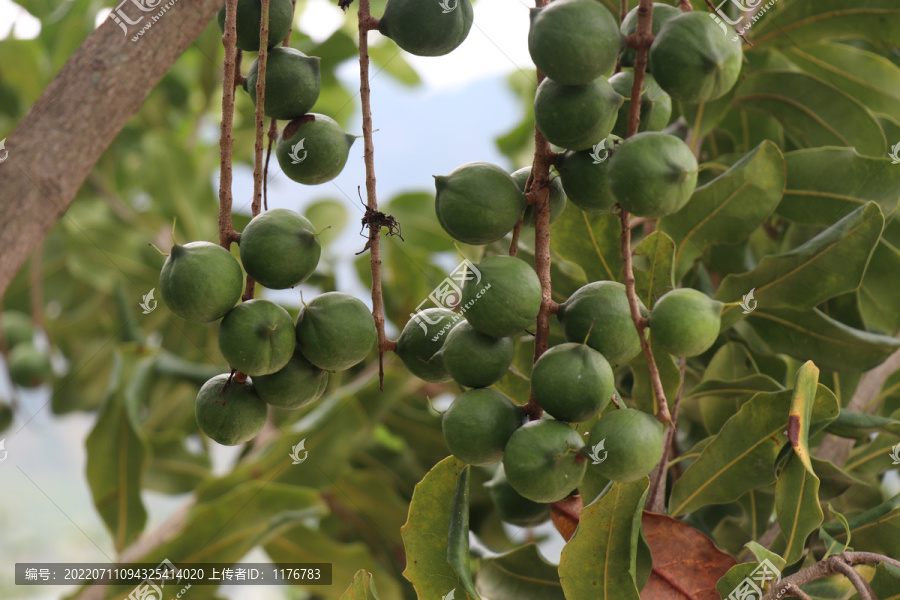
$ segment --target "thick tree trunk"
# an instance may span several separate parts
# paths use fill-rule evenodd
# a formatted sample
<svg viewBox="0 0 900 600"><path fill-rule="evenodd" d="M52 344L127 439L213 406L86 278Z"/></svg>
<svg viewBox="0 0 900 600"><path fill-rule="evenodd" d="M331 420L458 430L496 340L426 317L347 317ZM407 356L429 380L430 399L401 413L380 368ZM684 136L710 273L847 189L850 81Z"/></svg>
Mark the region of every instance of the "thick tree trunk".
<svg viewBox="0 0 900 600"><path fill-rule="evenodd" d="M121 4L121 11L128 21L140 21L130 26L123 18L123 26L109 19L91 34L71 57L6 142L7 157L0 168L0 297L32 251L44 238L57 220L62 217L93 166L126 123L140 108L146 96L175 61L210 23L223 0L177 0L160 15L170 1L157 0L157 5L148 12L142 12L133 1ZM135 42L131 39L151 22L150 27Z"/></svg>

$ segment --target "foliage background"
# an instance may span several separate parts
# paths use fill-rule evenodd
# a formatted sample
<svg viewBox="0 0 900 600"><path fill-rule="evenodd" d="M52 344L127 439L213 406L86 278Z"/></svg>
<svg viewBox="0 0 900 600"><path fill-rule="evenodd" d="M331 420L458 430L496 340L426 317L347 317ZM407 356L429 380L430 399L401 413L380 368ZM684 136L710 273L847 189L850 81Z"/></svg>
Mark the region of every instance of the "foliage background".
<svg viewBox="0 0 900 600"><path fill-rule="evenodd" d="M198 504L188 518L195 527L146 559L218 550L205 560L239 560L262 539L265 553L278 560L334 562L336 583L329 589L265 589L276 597L338 597L359 567L372 571L382 598L416 598L403 576L401 531L415 484L447 453L430 399L439 407L458 389L419 382L388 356L385 393L379 393L371 363L332 379L326 398L303 412L278 414L280 432L252 451L211 448L197 433L192 404L197 388L208 376L228 369L218 352L214 328L173 319L164 306L145 316L136 308L141 296L155 286L162 258L147 242L167 249L173 216L177 240L216 238L217 125L219 118L221 41L213 23L165 77L97 165L75 202L45 242L41 271L49 337L68 365L52 391L25 395L14 431L33 418L25 430L9 438L10 459L0 471L6 496L0 503L0 526L12 533L0 555L10 575L14 561L107 560L195 493ZM842 18L838 1L783 0L752 28L746 79L731 95L706 107L678 107L703 138L704 183L755 152L739 175L757 194L687 241L681 232L695 225L690 214L660 225L674 244L674 281L713 293L727 274L752 270L763 256L796 248L869 199L866 219L887 218L884 232L839 253L862 258L831 293L808 305L810 281L794 282L773 307L785 321L807 322L810 335L822 327L823 315L857 331L874 360L894 349L886 339L900 323L900 247L900 226L895 221L900 169L888 170L887 148L900 140L900 61L897 7L885 0L865 0L856 19ZM495 81L422 94L416 70L388 39L371 49L374 62L385 71L372 80L376 129L376 164L385 211L401 221L406 242L385 238L386 312L395 332L462 255L477 261L478 248L455 248L434 219L429 178L471 160L493 160L511 169L530 163L532 71L510 70L508 95ZM680 448L702 444L751 396L728 392L703 401L700 385L752 377L760 392L791 387L801 359L812 358L823 368L821 380L846 406L868 364L860 353L841 354L849 339L818 344L779 340L761 312L727 333L715 350L689 364ZM37 39L0 41L0 131L11 131L74 49L94 27L99 1L22 0L19 4L43 23ZM298 186L270 171L270 205L301 209L319 227L329 226L325 256L314 278L302 287L307 294L338 288L366 298L368 259L352 257L364 244L355 226L362 213L353 187L363 182L361 142L342 177L318 189ZM554 227L554 299L560 301L588 280L620 278L615 219L587 216L571 205ZM323 91L314 110L334 117L352 133L359 130L355 90L356 24L352 10L343 25L323 41L296 30L291 45L323 60ZM896 430L888 426L870 441L864 428L845 473L828 470L834 506L849 517L881 503L900 491L888 472ZM89 515L92 488L99 498L119 451L100 435L84 437L103 405L103 417L128 427L127 478L128 504L124 526L104 515L108 527ZM742 500L695 511L688 521L733 553L759 535L758 524L747 521ZM523 532L503 527L480 485L490 473L472 471L472 528L491 551L508 551L527 541ZM236 209L249 211L253 104L239 91L235 129L236 164L246 165L236 187ZM29 309L29 270L24 268L2 301L4 308ZM900 380L894 375L878 398L878 415L889 418L900 408ZM619 381L638 406L648 409L648 388L626 370ZM497 385L522 403L527 399L527 382L510 374ZM300 466L288 467L287 450L304 437L311 456ZM517 368L527 376L532 350L524 340L517 350ZM24 506L36 507L35 531L19 525ZM880 539L876 531L874 545L897 557L896 537ZM470 41L490 50L492 35L473 28ZM300 290L271 295L296 310ZM508 1L502 9L523 23L524 6ZM0 593L22 595L4 571ZM239 593L199 588L191 598ZM659 268L648 243L644 268ZM228 544L220 542L216 524L228 526ZM603 482L586 482L584 493L599 492ZM291 509L286 527L271 518ZM732 302L753 285L730 289ZM899 513L882 532L895 535ZM539 533L559 542L558 533L547 527ZM528 259L529 236L523 236L521 256ZM823 265L823 272L839 271L841 262ZM856 147L852 150L813 150L825 146ZM728 231L733 221L753 226ZM551 344L563 340L554 328Z"/></svg>

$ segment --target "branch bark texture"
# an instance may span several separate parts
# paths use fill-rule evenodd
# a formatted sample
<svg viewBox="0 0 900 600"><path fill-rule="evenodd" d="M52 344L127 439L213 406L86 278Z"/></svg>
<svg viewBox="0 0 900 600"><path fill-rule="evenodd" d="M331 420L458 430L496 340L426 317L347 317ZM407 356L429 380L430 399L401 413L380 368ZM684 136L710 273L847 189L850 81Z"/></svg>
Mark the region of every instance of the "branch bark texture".
<svg viewBox="0 0 900 600"><path fill-rule="evenodd" d="M4 242L0 254L0 297L31 253L67 209L94 165L121 129L140 108L148 93L177 59L210 23L222 0L193 0L175 3L136 43L113 21L106 21L90 35L74 53L16 129L7 139L8 159L0 165L0 238Z"/></svg>

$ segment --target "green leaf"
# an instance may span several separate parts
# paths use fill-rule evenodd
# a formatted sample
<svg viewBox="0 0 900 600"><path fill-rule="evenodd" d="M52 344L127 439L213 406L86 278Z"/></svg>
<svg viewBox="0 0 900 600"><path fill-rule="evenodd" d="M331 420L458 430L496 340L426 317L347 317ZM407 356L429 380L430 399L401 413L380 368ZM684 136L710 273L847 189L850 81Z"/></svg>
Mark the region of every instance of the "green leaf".
<svg viewBox="0 0 900 600"><path fill-rule="evenodd" d="M674 289L673 270L674 244L672 240L665 232L656 230L639 243L634 251L634 263L635 291L638 297L648 309L652 307L656 300L668 291Z"/></svg>
<svg viewBox="0 0 900 600"><path fill-rule="evenodd" d="M355 575L350 586L341 597L340 600L379 600L372 574L366 571L361 569Z"/></svg>
<svg viewBox="0 0 900 600"><path fill-rule="evenodd" d="M900 46L900 7L892 0L869 0L849 6L844 0L795 0L778 6L778 10L768 12L751 31L754 49L763 50L767 45L779 47L803 46L829 40L843 40L863 38L886 48Z"/></svg>
<svg viewBox="0 0 900 600"><path fill-rule="evenodd" d="M727 420L732 417L753 394L760 392L775 392L783 389L782 385L770 377L760 374L755 375L731 381L714 380L705 380L693 388L685 397L698 399L704 426L708 432L712 434L718 432Z"/></svg>
<svg viewBox="0 0 900 600"><path fill-rule="evenodd" d="M884 553L889 556L900 556L900 493L884 502L862 513L848 518L849 532L856 548L863 548L868 551ZM825 530L836 539L846 538L847 534L842 523L825 525Z"/></svg>
<svg viewBox="0 0 900 600"><path fill-rule="evenodd" d="M786 565L785 559L781 556L767 549L755 541L750 541L744 545L754 556L760 564L765 560L769 561L774 567L780 571L782 571Z"/></svg>
<svg viewBox="0 0 900 600"><path fill-rule="evenodd" d="M622 262L619 246L619 238L621 231L621 225L618 217L610 214L597 215L586 213L571 204L551 226L551 248L561 257L577 264L583 268L590 281L609 280L622 281Z"/></svg>
<svg viewBox="0 0 900 600"><path fill-rule="evenodd" d="M369 53L372 60L378 67L377 73L384 71L405 85L412 86L419 84L421 81L419 76L415 69L408 63L403 53L396 46L396 45L385 40L386 43L378 44L369 46Z"/></svg>
<svg viewBox="0 0 900 600"><path fill-rule="evenodd" d="M900 421L886 417L846 409L842 408L838 417L825 429L830 433L843 437L855 439L862 439L877 431L881 431L900 437Z"/></svg>
<svg viewBox="0 0 900 600"><path fill-rule="evenodd" d="M823 527L819 527L819 535L826 547L826 552L822 559L835 554L839 554L848 550L851 539L850 527L845 516L835 510L829 502L828 507L829 511L840 523L844 527L844 531L846 539L845 543L839 542L826 532Z"/></svg>
<svg viewBox="0 0 900 600"><path fill-rule="evenodd" d="M793 46L787 49L785 53L789 59L805 71L826 81L863 103L874 113L882 113L895 120L900 120L900 68L883 56L843 43L828 43L805 47Z"/></svg>
<svg viewBox="0 0 900 600"><path fill-rule="evenodd" d="M784 539L785 549L783 553L787 564L793 564L802 558L808 536L820 526L823 520L823 515L818 498L819 480L810 468L806 467L797 455L790 457L786 466L779 475L776 483L775 504L776 515L781 529L780 536Z"/></svg>
<svg viewBox="0 0 900 600"><path fill-rule="evenodd" d="M887 333L895 332L900 326L900 278L896 277L896 273L900 272L900 222L895 217L887 223L881 238L874 250L859 291L859 305L866 324ZM900 191L894 193L900 196Z"/></svg>
<svg viewBox="0 0 900 600"><path fill-rule="evenodd" d="M149 438L152 456L145 477L145 487L167 494L179 494L193 492L203 480L209 476L211 471L211 463L209 455L205 453L193 453L185 446L185 435L181 432L171 430L163 433L151 434Z"/></svg>
<svg viewBox="0 0 900 600"><path fill-rule="evenodd" d="M481 600L474 588L469 562L469 478L471 467L467 464L462 470L457 481L456 488L453 498L447 544L447 560L456 572L463 587L470 595Z"/></svg>
<svg viewBox="0 0 900 600"><path fill-rule="evenodd" d="M746 273L728 275L722 282L714 297L725 302L734 302L753 289L760 306L766 309L789 308L800 310L812 308L829 298L854 290L859 286L871 254L884 226L884 218L878 204L870 202L855 210L805 243L783 254L763 256L756 268ZM733 305L723 309L723 321L728 313L735 314L741 307Z"/></svg>
<svg viewBox="0 0 900 600"><path fill-rule="evenodd" d="M860 155L855 148L823 147L798 150L785 154L787 182L783 198L777 209L777 213L786 218L799 223L821 225L830 225L848 213L869 201L877 202L887 218L896 211L900 194L900 170L892 167L890 159L884 156L870 157Z"/></svg>
<svg viewBox="0 0 900 600"><path fill-rule="evenodd" d="M790 412L788 422L788 437L794 452L807 470L812 471L812 466L810 461L809 436L813 407L817 394L817 389L819 378L819 370L813 362L807 361L798 369L794 385Z"/></svg>
<svg viewBox="0 0 900 600"><path fill-rule="evenodd" d="M801 312L787 309L755 310L746 318L754 331L773 353L783 353L801 360L811 360L822 368L841 372L866 371L884 362L900 345L900 341L894 338L853 329L827 316L819 310Z"/></svg>
<svg viewBox="0 0 900 600"><path fill-rule="evenodd" d="M575 534L563 548L559 568L559 574L565 596L569 600L639 600L640 596L636 583L636 558L643 505L649 488L649 479L645 477L640 480L629 483L612 483L604 494L583 509Z"/></svg>
<svg viewBox="0 0 900 600"><path fill-rule="evenodd" d="M542 559L535 544L528 544L510 552L485 559L476 580L476 589L485 597L495 600L566 600L559 578L557 567Z"/></svg>
<svg viewBox="0 0 900 600"><path fill-rule="evenodd" d="M852 475L842 468L827 460L811 457L813 469L820 481L820 485L819 496L821 500L837 497L845 492L851 487L855 485L865 485L866 482Z"/></svg>
<svg viewBox="0 0 900 600"><path fill-rule="evenodd" d="M153 380L153 359L141 358L140 353L127 349L114 353L112 374L107 394L94 427L86 440L87 461L86 473L96 508L113 538L114 547L119 551L130 545L142 531L146 523L147 513L141 500L141 485L149 456L148 445L142 434L138 412L144 396Z"/></svg>
<svg viewBox="0 0 900 600"><path fill-rule="evenodd" d="M881 600L900 600L900 568L884 562L881 562L876 566L874 575L870 581L870 585L877 598ZM859 600L859 595L855 595L849 600Z"/></svg>
<svg viewBox="0 0 900 600"><path fill-rule="evenodd" d="M784 159L778 147L770 141L765 141L755 148L724 173L695 191L691 199L680 211L659 220L659 228L671 236L676 245L675 256L675 279L679 280L689 269L694 260L700 256L705 248L714 244L734 244L744 240L765 221L779 203L785 186L785 168Z"/></svg>
<svg viewBox="0 0 900 600"><path fill-rule="evenodd" d="M776 482L774 464L780 450L788 441L785 431L790 411L792 390L771 393L758 393L743 405L738 413L726 422L722 429L703 450L697 459L673 485L669 506L671 516L680 515L709 504L721 504L734 501L752 489ZM817 389L811 422L822 426L837 416L839 408L832 392L820 384Z"/></svg>
<svg viewBox="0 0 900 600"><path fill-rule="evenodd" d="M318 233L318 240L323 248L329 246L340 234L346 226L348 221L348 212L345 206L338 200L321 200L310 205L304 210L304 215L313 225Z"/></svg>
<svg viewBox="0 0 900 600"><path fill-rule="evenodd" d="M833 86L801 71L755 71L737 85L734 102L736 108L770 115L780 121L788 137L799 147L832 146L851 146L857 148L861 154L872 156L884 156L886 147L885 137L878 121L864 105Z"/></svg>
<svg viewBox="0 0 900 600"><path fill-rule="evenodd" d="M464 464L454 457L450 456L443 460L430 470L423 480L416 485L410 505L408 520L401 530L407 561L403 576L413 584L420 598L442 598L455 589L455 600L468 600L474 597L465 592L458 574L448 560L448 542L453 504L458 478L465 468Z"/></svg>

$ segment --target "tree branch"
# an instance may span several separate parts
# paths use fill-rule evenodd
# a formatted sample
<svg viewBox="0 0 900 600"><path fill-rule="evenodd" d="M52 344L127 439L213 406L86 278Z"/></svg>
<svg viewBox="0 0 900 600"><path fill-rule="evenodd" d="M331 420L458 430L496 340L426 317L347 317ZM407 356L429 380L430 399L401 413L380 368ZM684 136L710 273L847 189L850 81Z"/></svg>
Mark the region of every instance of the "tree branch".
<svg viewBox="0 0 900 600"><path fill-rule="evenodd" d="M535 148L533 162L529 179L531 183L530 187L526 187L528 203L534 206L534 222L535 238L534 253L535 269L541 284L542 294L541 304L536 323L534 358L535 363L549 346L549 320L553 301L551 295L550 217L549 201L550 189L549 170L554 161L555 155L551 149L550 144L539 130L535 126ZM541 418L543 411L532 392L524 409L530 420L536 420ZM540 8L546 6L548 0L535 0L535 7ZM537 70L537 82L539 86L546 76Z"/></svg>
<svg viewBox="0 0 900 600"><path fill-rule="evenodd" d="M884 562L900 568L900 561L879 554L868 552L845 552L827 558L815 564L805 568L783 579L771 587L759 600L774 600L783 596L785 591L790 589L799 591L800 586L821 578L837 573L841 573L848 577L860 593L861 600L877 600L868 585L856 571L850 567L855 564Z"/></svg>
<svg viewBox="0 0 900 600"><path fill-rule="evenodd" d="M237 66L236 27L237 0L227 0L223 39L224 51L224 65L220 146L219 217L218 215L219 244L226 250L230 249L231 243L237 241L239 235L233 230L232 219L232 166L233 144L233 124L236 78L239 73Z"/></svg>
<svg viewBox="0 0 900 600"><path fill-rule="evenodd" d="M682 357L680 363L680 384L674 402L671 417L665 436L662 455L659 462L651 475L651 486L646 503L646 510L658 513L664 513L664 504L668 467L668 463L670 459L675 438L677 421L684 385L686 365L686 358Z"/></svg>
<svg viewBox="0 0 900 600"><path fill-rule="evenodd" d="M362 109L362 119L364 143L364 158L366 170L367 213L378 211L374 157L373 124L371 109L369 74L368 31L377 28L378 20L370 16L370 0L359 0L358 18L360 69L360 94ZM383 358L384 352L391 350L392 346L386 338L382 281L382 262L380 248L380 225L370 225L367 246L370 253L370 263L372 278L372 289L373 317L376 325L379 360L379 383L382 390L384 378Z"/></svg>
<svg viewBox="0 0 900 600"><path fill-rule="evenodd" d="M139 110L149 91L210 22L221 5L221 0L194 0L177 3L136 42L110 19L93 31L69 59L6 142L10 157L0 166L0 236L5 249L0 255L0 297L31 253L67 209L90 171L121 129Z"/></svg>
<svg viewBox="0 0 900 600"><path fill-rule="evenodd" d="M623 262L624 281L631 314L648 367L650 378L657 404L656 418L663 423L669 422L670 416L664 390L656 363L644 334L647 327L647 321L641 314L639 301L636 295L632 259L630 214L620 206L621 233L620 246ZM640 99L646 71L648 50L654 38L652 34L652 0L640 0L638 11L638 24L635 33L627 37L627 46L636 49L636 57L631 98L639 100L630 102L627 123L627 137L631 137L638 131L640 120Z"/></svg>

